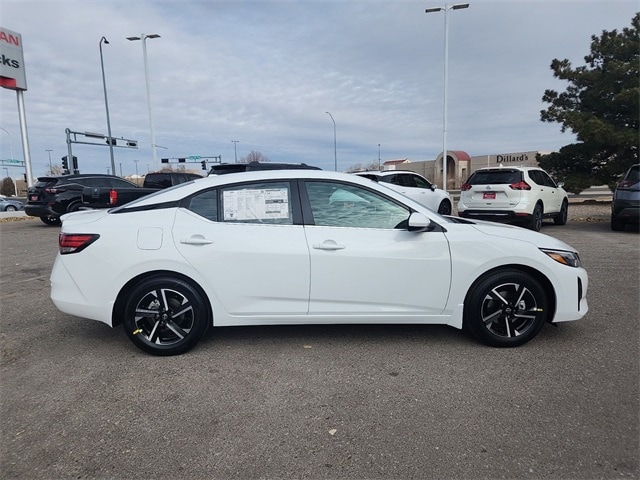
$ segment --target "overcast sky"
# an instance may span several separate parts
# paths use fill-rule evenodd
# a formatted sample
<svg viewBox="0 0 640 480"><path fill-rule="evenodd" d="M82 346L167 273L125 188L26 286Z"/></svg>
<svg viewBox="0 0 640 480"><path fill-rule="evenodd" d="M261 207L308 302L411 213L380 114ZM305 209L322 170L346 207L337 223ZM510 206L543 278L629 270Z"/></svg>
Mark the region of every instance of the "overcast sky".
<svg viewBox="0 0 640 480"><path fill-rule="evenodd" d="M65 130L107 133L99 44L102 35L110 42L102 47L113 137L138 140L139 149L114 148L117 174L139 172L154 170L141 41L131 42L124 37L158 34L162 37L146 40L154 122L158 157L221 156L223 161L234 162L234 145L239 159L256 150L273 161L303 162L327 169L334 169L334 129L329 111L336 122L338 170L375 161L407 158L412 161L433 160L442 151L444 43L444 13L425 13L425 8L444 6L445 2L389 0L385 1L323 0L275 1L106 0L53 1L1 0L0 27L22 34L28 89L24 94L29 142L34 176L43 175L49 164L47 148L55 165L67 151ZM640 9L638 0L578 1L498 1L470 0L470 8L449 13L448 149L467 151L471 156L514 152L555 150L575 140L571 133L560 133L560 125L540 122L544 89L564 90L567 84L553 78L550 63L554 58L569 59L574 66L583 65L593 34L629 27L634 14ZM1 126L10 133L0 132L0 158L23 158L16 92L0 88ZM82 172L106 173L110 165L108 146L72 145Z"/></svg>

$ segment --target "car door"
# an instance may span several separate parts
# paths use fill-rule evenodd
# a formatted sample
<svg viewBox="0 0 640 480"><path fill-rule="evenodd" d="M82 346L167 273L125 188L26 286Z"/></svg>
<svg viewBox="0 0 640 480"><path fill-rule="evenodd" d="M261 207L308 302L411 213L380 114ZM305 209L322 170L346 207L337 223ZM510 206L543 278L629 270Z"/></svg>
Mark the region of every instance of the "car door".
<svg viewBox="0 0 640 480"><path fill-rule="evenodd" d="M185 208L178 209L173 230L173 240L179 252L206 280L228 314L236 316L254 316L258 316L279 315L278 323L286 322L287 315L306 315L308 308L310 269L309 255L302 221L294 222L294 215L300 217L299 204L288 181L272 182L246 183L202 191L185 201Z"/></svg>
<svg viewBox="0 0 640 480"><path fill-rule="evenodd" d="M446 237L440 228L427 232L408 231L407 222L411 212L409 208L382 194L358 185L341 182L305 180L303 191L309 206L305 213L305 230L311 261L310 315L329 315L399 317L422 317L441 313L447 301L451 278L450 255Z"/></svg>
<svg viewBox="0 0 640 480"><path fill-rule="evenodd" d="M402 172L391 175L382 176L381 181L392 186L393 189L407 196L413 200L429 208L433 209L434 197L433 192L430 188L430 184L423 178L411 173ZM437 205L434 207L437 209Z"/></svg>
<svg viewBox="0 0 640 480"><path fill-rule="evenodd" d="M561 205L564 198L564 193L563 189L560 189L547 173L541 170L530 170L529 173L530 178L536 183L535 187L539 193L539 198L542 199L544 207L544 213L555 213L560 211Z"/></svg>

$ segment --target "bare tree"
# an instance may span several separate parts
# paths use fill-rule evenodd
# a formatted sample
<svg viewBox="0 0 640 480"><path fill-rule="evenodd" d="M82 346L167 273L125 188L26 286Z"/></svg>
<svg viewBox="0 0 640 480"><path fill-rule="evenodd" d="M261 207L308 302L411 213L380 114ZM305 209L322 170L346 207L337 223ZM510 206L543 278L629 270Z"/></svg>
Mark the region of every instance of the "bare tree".
<svg viewBox="0 0 640 480"><path fill-rule="evenodd" d="M254 151L252 150L246 157L242 157L240 158L239 163L262 162L269 162L270 160L264 155L260 152Z"/></svg>

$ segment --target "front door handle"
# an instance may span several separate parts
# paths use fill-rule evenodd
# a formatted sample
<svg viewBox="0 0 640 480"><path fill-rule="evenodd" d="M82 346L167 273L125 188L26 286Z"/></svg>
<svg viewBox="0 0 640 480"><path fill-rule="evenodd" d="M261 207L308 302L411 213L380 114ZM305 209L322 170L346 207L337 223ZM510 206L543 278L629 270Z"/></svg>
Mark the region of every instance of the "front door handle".
<svg viewBox="0 0 640 480"><path fill-rule="evenodd" d="M327 240L320 244L314 244L313 247L315 249L332 251L333 250L340 250L345 248L345 246L341 245L336 242L332 240Z"/></svg>

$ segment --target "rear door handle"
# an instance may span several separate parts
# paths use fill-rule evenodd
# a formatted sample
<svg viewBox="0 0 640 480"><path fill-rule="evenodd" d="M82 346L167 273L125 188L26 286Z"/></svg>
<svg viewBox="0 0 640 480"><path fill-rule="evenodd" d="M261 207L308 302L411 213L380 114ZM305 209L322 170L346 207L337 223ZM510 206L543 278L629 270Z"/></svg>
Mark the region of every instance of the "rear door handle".
<svg viewBox="0 0 640 480"><path fill-rule="evenodd" d="M198 234L195 234L190 237L186 238L180 240L180 243L184 244L193 245L204 245L211 244L214 242L213 241L206 238L202 235Z"/></svg>

